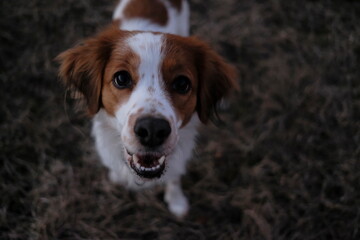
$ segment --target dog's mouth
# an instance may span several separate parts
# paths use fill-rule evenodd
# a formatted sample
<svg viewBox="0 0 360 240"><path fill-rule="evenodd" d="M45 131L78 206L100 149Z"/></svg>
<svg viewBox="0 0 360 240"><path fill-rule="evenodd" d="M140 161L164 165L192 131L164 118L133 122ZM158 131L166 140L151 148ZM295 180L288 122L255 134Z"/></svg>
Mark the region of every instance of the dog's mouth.
<svg viewBox="0 0 360 240"><path fill-rule="evenodd" d="M153 153L135 154L131 154L127 151L129 165L135 173L139 176L143 178L149 179L160 178L164 172L165 168L166 156L158 153Z"/></svg>

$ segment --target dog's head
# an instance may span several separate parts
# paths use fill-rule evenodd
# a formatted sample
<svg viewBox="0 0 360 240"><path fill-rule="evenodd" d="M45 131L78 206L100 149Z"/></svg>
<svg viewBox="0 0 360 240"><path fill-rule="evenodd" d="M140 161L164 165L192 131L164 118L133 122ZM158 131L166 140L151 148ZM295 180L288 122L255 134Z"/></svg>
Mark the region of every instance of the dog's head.
<svg viewBox="0 0 360 240"><path fill-rule="evenodd" d="M160 177L165 169L167 156L171 154L177 147L180 129L185 128L195 113L202 122L206 123L214 112L217 102L227 95L231 89L237 87L235 69L227 63L204 43L194 37L183 37L166 34L143 32L128 32L112 27L94 37L87 40L82 44L66 51L58 56L60 63L60 76L66 85L81 93L86 101L89 114L94 115L102 108L111 116L116 119L118 131L124 148L124 158L132 169L141 177L150 179Z"/></svg>

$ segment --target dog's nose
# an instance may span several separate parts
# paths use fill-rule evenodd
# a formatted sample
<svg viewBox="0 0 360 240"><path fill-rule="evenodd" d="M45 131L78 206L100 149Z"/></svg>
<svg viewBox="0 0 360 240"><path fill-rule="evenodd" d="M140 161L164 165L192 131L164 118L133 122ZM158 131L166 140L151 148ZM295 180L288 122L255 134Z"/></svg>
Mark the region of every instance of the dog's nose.
<svg viewBox="0 0 360 240"><path fill-rule="evenodd" d="M150 148L156 147L160 145L167 139L171 132L171 128L169 122L163 119L147 117L146 118L142 118L137 120L134 127L134 131L141 144L147 147L152 147Z"/></svg>

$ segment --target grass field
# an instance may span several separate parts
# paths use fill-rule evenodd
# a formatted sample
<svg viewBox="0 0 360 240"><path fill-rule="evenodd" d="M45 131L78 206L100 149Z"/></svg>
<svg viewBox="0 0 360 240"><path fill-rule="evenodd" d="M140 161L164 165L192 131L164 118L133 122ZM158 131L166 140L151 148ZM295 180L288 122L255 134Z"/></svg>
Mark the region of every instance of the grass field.
<svg viewBox="0 0 360 240"><path fill-rule="evenodd" d="M59 53L96 32L109 23L116 0L65 0L59 1L37 0L0 1L0 235L0 239L227 239L303 240L316 239L360 239L360 20L360 5L359 1L216 0L190 0L192 12L191 32L209 43L238 68L241 90L232 96L230 106L220 114L226 124L219 127L211 125L202 128L194 158L188 167L188 174L183 177L183 188L192 205L186 219L178 220L169 213L163 199L163 189L159 187L145 192L135 193L109 183L106 170L99 162L90 137L90 120L74 110L74 102L67 96L57 77L57 63L53 60Z"/></svg>

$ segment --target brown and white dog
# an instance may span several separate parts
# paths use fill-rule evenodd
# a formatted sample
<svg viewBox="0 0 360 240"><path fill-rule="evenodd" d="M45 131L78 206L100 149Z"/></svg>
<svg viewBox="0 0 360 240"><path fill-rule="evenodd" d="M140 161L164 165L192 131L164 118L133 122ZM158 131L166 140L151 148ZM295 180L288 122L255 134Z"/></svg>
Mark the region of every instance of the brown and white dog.
<svg viewBox="0 0 360 240"><path fill-rule="evenodd" d="M180 176L186 172L186 163L191 158L198 126L200 122L206 123L215 110L216 104L233 88L237 88L235 68L228 64L205 43L193 37L189 37L189 8L187 0L121 0L115 11L113 25L79 45L60 54L58 58L61 64L59 75L66 85L82 94L87 104L89 114L93 117L93 132L97 150L103 163L109 170L109 177L113 182L120 183L131 189L137 189L159 183L166 184L165 199L171 212L177 216L183 216L188 210L188 202L181 189Z"/></svg>

